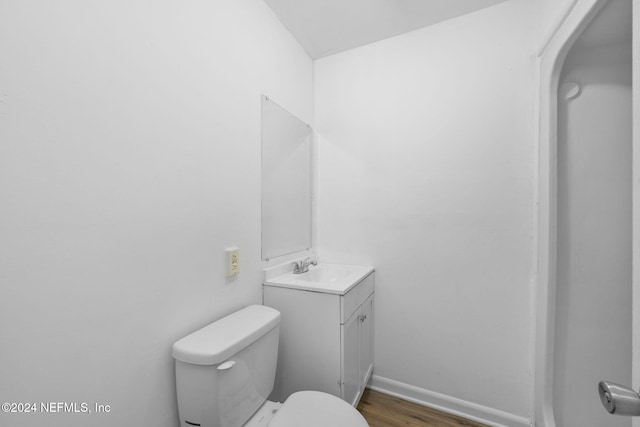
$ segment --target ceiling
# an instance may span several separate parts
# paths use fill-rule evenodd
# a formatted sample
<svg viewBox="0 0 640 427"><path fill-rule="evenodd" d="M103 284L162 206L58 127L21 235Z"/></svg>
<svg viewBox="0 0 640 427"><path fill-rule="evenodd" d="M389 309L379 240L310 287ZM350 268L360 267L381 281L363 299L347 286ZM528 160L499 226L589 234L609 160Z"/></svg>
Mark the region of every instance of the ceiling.
<svg viewBox="0 0 640 427"><path fill-rule="evenodd" d="M318 58L394 36L500 3L506 0L265 0L283 23L314 60Z"/></svg>

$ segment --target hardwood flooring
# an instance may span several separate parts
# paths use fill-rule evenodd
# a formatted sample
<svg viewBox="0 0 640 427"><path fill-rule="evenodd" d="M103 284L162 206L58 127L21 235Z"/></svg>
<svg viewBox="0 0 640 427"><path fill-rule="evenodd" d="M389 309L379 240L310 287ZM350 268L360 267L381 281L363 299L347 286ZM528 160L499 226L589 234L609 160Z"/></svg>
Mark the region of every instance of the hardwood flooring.
<svg viewBox="0 0 640 427"><path fill-rule="evenodd" d="M388 395L368 389L366 389L357 408L363 415L371 427L425 427L429 426L448 427L488 427L485 425L481 424L453 415L445 413L410 402Z"/></svg>

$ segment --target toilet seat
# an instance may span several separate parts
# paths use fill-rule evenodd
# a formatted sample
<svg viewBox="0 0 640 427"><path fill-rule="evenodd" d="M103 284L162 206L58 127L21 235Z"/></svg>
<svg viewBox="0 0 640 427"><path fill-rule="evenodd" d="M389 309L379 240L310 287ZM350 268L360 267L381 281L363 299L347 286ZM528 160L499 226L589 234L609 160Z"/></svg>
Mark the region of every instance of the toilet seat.
<svg viewBox="0 0 640 427"><path fill-rule="evenodd" d="M368 427L369 425L361 414L353 407L346 402L332 395L323 392L311 391L303 391L292 394L285 402L269 423L269 427L298 427L302 426L309 427Z"/></svg>

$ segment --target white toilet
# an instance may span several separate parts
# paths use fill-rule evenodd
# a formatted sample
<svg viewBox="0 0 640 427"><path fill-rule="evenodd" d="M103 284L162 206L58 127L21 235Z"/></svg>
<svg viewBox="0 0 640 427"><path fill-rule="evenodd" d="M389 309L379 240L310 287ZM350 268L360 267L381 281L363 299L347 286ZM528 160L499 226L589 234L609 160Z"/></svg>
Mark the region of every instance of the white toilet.
<svg viewBox="0 0 640 427"><path fill-rule="evenodd" d="M360 413L345 401L326 393L314 391L303 391L292 394L283 404L266 401L273 388L277 362L280 314L277 310L262 305L253 305L231 314L181 339L174 344L172 354L176 361L176 380L178 407L181 427L203 426L210 427L367 427L367 423Z"/></svg>

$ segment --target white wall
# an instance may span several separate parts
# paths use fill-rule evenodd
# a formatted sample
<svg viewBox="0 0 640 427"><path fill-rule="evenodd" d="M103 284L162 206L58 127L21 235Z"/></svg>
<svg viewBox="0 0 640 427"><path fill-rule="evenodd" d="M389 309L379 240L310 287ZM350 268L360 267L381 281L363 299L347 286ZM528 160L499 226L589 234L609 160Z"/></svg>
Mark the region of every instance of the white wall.
<svg viewBox="0 0 640 427"><path fill-rule="evenodd" d="M260 95L264 93L307 122L312 123L312 62L262 0L234 0L177 2L165 0L63 1L8 0L0 3L0 342L0 396L10 402L96 402L111 405L110 414L0 414L0 425L114 426L119 425L175 426L177 421L171 345L177 338L244 305L261 302L260 267ZM235 281L224 279L223 247L233 244L240 247L243 271Z"/></svg>
<svg viewBox="0 0 640 427"><path fill-rule="evenodd" d="M319 254L321 261L375 265L376 269L376 376L400 382L424 397L434 392L483 406L483 411L511 417L510 425L524 424L531 415L531 340L530 283L532 268L533 172L533 97L536 90L529 61L534 48L533 5L527 0L513 0L457 19L315 61L316 126L319 142Z"/></svg>

